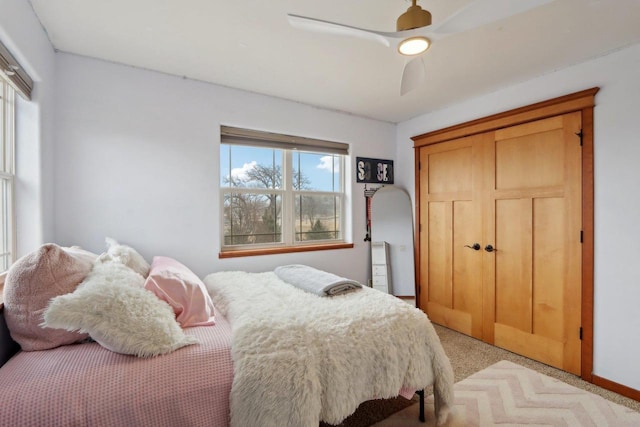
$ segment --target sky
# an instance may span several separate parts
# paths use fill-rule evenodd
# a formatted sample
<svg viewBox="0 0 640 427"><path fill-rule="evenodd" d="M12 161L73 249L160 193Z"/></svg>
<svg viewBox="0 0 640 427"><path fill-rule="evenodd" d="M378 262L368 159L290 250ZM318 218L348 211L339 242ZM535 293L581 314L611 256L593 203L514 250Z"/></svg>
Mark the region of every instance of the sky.
<svg viewBox="0 0 640 427"><path fill-rule="evenodd" d="M225 177L228 177L231 169L231 174L236 178L246 177L247 171L258 165L262 165L270 167L274 164L281 167L283 163L283 150L277 150L265 148L248 147L239 145L231 145L221 144L220 181L221 185L225 185ZM329 155L293 151L294 169L298 169L298 159L303 174L310 182L309 187L314 190L321 191L339 191L339 173L335 173L335 183L332 172L332 159L335 159L335 171L338 172L337 158Z"/></svg>

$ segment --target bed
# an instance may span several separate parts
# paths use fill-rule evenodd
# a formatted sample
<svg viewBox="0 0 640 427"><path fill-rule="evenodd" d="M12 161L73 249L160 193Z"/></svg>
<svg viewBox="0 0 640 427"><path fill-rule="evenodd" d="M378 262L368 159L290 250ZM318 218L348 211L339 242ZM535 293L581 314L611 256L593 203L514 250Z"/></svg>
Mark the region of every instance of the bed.
<svg viewBox="0 0 640 427"><path fill-rule="evenodd" d="M2 406L0 425L17 426L222 426L228 425L229 409L229 398L233 376L233 366L230 355L231 339L230 326L221 315L215 327L192 327L187 333L198 338L199 345L188 346L166 355L145 359L112 352L95 343L85 343L62 346L48 350L17 353L0 368L0 399ZM2 342L3 349L7 341Z"/></svg>
<svg viewBox="0 0 640 427"><path fill-rule="evenodd" d="M0 398L2 403L1 424L31 426L51 425L82 426L138 425L231 426L237 427L276 426L316 427L320 420L336 425L366 400L394 397L408 390L420 390L433 383L439 423L445 421L452 398L452 371L432 326L422 312L391 296L366 288L333 297L323 298L301 290L281 280L273 273L218 272L207 276L204 282L214 304L215 325L183 328L184 334L198 342L155 357L139 357L116 353L95 342L82 342L39 351L24 351L10 338L4 316L0 316Z"/></svg>

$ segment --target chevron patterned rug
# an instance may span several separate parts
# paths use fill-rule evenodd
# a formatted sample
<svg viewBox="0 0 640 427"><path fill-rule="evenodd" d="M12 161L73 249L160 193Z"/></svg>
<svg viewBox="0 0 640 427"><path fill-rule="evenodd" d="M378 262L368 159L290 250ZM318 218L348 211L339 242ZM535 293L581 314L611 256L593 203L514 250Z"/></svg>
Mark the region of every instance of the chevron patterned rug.
<svg viewBox="0 0 640 427"><path fill-rule="evenodd" d="M607 400L601 397L508 361L501 361L455 384L455 406L448 427L469 426L487 427L494 426L591 426L597 427L612 426L640 426L640 413ZM421 425L428 426L433 422L433 395L427 399L427 423Z"/></svg>

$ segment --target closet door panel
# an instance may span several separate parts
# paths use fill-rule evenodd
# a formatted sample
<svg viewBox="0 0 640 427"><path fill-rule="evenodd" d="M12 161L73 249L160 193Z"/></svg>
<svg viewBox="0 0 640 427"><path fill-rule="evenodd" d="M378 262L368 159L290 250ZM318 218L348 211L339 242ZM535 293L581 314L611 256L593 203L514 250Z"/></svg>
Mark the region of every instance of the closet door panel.
<svg viewBox="0 0 640 427"><path fill-rule="evenodd" d="M464 146L459 148L455 148L441 152L435 152L428 157L429 168L428 171L428 191L430 195L451 195L463 192L470 192L472 188L472 148L469 146Z"/></svg>
<svg viewBox="0 0 640 427"><path fill-rule="evenodd" d="M495 217L496 228L494 244L498 251L489 255L489 259L495 258L495 323L510 326L530 333L532 329L532 279L531 258L532 254L531 245L532 234L531 217L531 201L527 199L496 200Z"/></svg>
<svg viewBox="0 0 640 427"><path fill-rule="evenodd" d="M480 338L482 333L482 252L471 247L481 241L481 208L480 194L482 185L481 166L481 149L475 142L483 137L476 136L427 147L420 150L420 198L421 202L419 239L420 249L419 306L426 310L433 322L442 324L466 334Z"/></svg>
<svg viewBox="0 0 640 427"><path fill-rule="evenodd" d="M563 137L563 128L550 129L547 123L538 133L527 135L524 131L534 131L532 127L527 125L517 133L510 131L496 131L496 190L538 188L554 186L562 186L564 182L564 165L565 159L564 146L556 142ZM562 120L552 119L551 124L562 124Z"/></svg>
<svg viewBox="0 0 640 427"><path fill-rule="evenodd" d="M428 215L428 253L429 267L427 271L429 287L428 290L428 297L430 302L435 303L447 308L452 308L451 242L452 226L451 202L433 202L429 204Z"/></svg>
<svg viewBox="0 0 640 427"><path fill-rule="evenodd" d="M477 281L476 276L482 267L480 254L470 248L469 236L473 236L477 231L473 229L475 221L474 217L477 213L474 208L474 203L470 201L456 201L453 205L453 243L452 247L454 260L452 278L453 298L452 303L453 309L474 314L482 298L482 290L480 286L469 286Z"/></svg>
<svg viewBox="0 0 640 427"><path fill-rule="evenodd" d="M493 269L495 275L494 322L494 344L576 374L580 374L580 348L579 341L581 294L580 290L581 278L580 258L581 196L581 149L576 135L580 130L580 113L572 113L495 131L495 166L487 165L488 169L495 172L495 183L488 182L487 190L488 204L495 206L495 217L485 223L492 224L485 229L485 236L498 250L485 256L484 268Z"/></svg>
<svg viewBox="0 0 640 427"><path fill-rule="evenodd" d="M533 332L550 338L557 341L562 341L564 332L558 325L564 325L563 312L564 266L565 262L564 247L565 226L562 216L556 214L565 211L564 200L559 198L542 198L534 200L533 213L533 227L536 231L533 240Z"/></svg>

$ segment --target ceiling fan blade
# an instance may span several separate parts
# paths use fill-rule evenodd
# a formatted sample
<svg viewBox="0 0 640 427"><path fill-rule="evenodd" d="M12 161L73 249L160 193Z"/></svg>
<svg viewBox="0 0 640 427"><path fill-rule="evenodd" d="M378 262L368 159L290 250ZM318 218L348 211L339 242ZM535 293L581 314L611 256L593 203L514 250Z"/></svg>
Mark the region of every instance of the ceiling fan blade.
<svg viewBox="0 0 640 427"><path fill-rule="evenodd" d="M401 81L401 96L417 88L423 84L426 78L426 68L421 55L408 61L405 65Z"/></svg>
<svg viewBox="0 0 640 427"><path fill-rule="evenodd" d="M388 47L392 45L390 38L394 35L382 32L378 32L318 19L291 14L287 14L290 25L296 28L309 31L344 36L356 37L362 39L376 42Z"/></svg>
<svg viewBox="0 0 640 427"><path fill-rule="evenodd" d="M554 1L555 0L475 0L467 6L456 12L432 30L437 33L454 33L468 30L518 14Z"/></svg>

